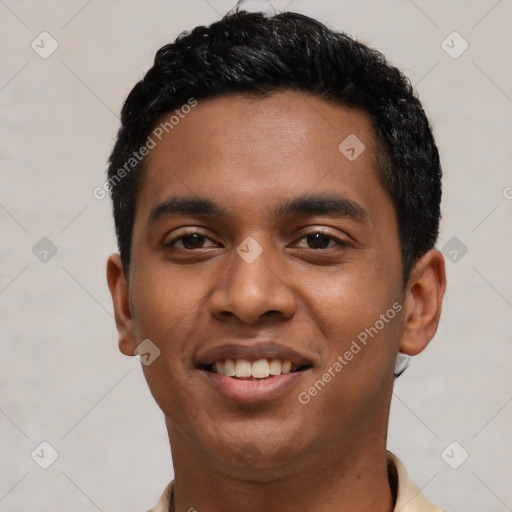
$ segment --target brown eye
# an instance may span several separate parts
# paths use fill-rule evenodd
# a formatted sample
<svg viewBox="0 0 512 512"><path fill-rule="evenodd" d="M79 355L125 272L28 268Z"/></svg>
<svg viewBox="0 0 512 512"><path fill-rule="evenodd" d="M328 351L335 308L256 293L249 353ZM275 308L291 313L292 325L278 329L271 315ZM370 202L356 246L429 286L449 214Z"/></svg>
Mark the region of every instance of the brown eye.
<svg viewBox="0 0 512 512"><path fill-rule="evenodd" d="M189 250L202 249L206 239L207 240L211 240L207 237L199 233L188 233L174 239L170 242L164 245L168 248L175 248Z"/></svg>
<svg viewBox="0 0 512 512"><path fill-rule="evenodd" d="M181 237L182 243L185 249L194 249L200 247L204 242L205 237L196 233L187 235Z"/></svg>
<svg viewBox="0 0 512 512"><path fill-rule="evenodd" d="M328 247L330 242L332 238L322 233L316 233L314 234L308 235L305 237L308 242L309 248L320 249L324 249Z"/></svg>
<svg viewBox="0 0 512 512"><path fill-rule="evenodd" d="M299 240L306 240L307 247L302 246L305 248L322 250L320 249L328 249L334 246L344 246L348 244L343 241L326 233L320 232L314 232L304 236ZM329 244L334 241L334 245Z"/></svg>

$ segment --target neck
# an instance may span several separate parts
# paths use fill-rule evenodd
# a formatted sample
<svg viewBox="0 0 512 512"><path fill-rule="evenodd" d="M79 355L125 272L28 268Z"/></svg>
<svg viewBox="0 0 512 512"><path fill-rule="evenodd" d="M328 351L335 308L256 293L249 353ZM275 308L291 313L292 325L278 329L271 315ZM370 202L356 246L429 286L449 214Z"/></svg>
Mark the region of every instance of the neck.
<svg viewBox="0 0 512 512"><path fill-rule="evenodd" d="M172 428L168 421L175 472L174 495L174 511L197 510L201 512L295 512L297 508L314 512L361 512L370 510L374 512L391 512L394 507L394 499L388 476L385 444L381 433L369 438L363 435L364 442L351 442L349 446L329 447L323 451L313 450L314 454L279 465L268 463L256 469L251 464L242 467L216 461L210 461L200 455L177 430Z"/></svg>

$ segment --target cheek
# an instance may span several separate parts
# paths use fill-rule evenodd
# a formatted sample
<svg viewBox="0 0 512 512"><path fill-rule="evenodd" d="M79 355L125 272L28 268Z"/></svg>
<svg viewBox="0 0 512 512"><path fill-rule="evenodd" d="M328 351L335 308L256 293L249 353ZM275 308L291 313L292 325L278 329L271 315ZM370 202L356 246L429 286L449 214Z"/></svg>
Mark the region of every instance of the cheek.
<svg viewBox="0 0 512 512"><path fill-rule="evenodd" d="M173 271L168 264L152 261L145 265L140 265L134 280L130 285L135 334L138 341L149 339L157 346L170 371L174 373L184 371L190 367L192 355L191 336L201 323L200 313L206 296L206 287L204 283L182 271Z"/></svg>
<svg viewBox="0 0 512 512"><path fill-rule="evenodd" d="M302 286L307 292L306 307L312 314L316 315L318 325L325 326L325 336L331 339L343 341L348 338L357 337L359 333L372 326L391 308L385 320L393 319L397 312L392 305L401 300L400 288L393 283L397 280L391 273L391 269L382 269L372 265L354 265L353 268L347 269L330 279L323 279L319 286L318 280L311 282L304 280ZM386 322L387 327L391 322Z"/></svg>
<svg viewBox="0 0 512 512"><path fill-rule="evenodd" d="M334 440L339 434L340 425L345 425L349 428L368 428L384 415L383 406L386 402L384 396L390 393L393 381L393 372L401 331L401 303L387 291L370 290L361 285L361 281L357 280L358 287L351 287L347 279L344 287L331 287L323 292L323 300L319 300L318 304L322 304L316 325L324 325L323 334L327 337L328 353L322 368L313 374L302 390L301 403L308 401L308 418L322 418L325 424L331 425L326 435L332 435Z"/></svg>
<svg viewBox="0 0 512 512"><path fill-rule="evenodd" d="M149 365L142 364L142 369L150 391L158 405L167 416L178 418L192 418L199 413L197 401L191 399L189 388L190 370L192 365L193 351L191 340L201 321L199 314L204 294L203 289L197 280L193 281L184 272L172 272L168 264L153 262L138 267L138 271L130 285L136 337L138 342L148 339L155 344L159 352L158 357Z"/></svg>
<svg viewBox="0 0 512 512"><path fill-rule="evenodd" d="M188 318L194 311L202 294L201 282L181 269L175 270L167 263L155 258L144 258L148 261L142 261L138 264L134 279L130 284L130 291L132 310L137 328L141 331L141 335L145 335L146 331L165 333L174 328L183 328L182 323L186 324Z"/></svg>
<svg viewBox="0 0 512 512"><path fill-rule="evenodd" d="M362 273L358 271L348 272L338 279L326 282L315 291L309 294L310 299L309 310L314 311L316 316L313 320L322 331L323 336L327 339L328 355L324 372L330 369L337 376L333 380L339 382L342 374L350 379L350 387L361 387L359 392L364 393L362 388L369 385L367 379L373 375L372 379L378 387L382 387L382 381L388 382L393 370L402 330L401 303L401 295L399 287L393 285L394 278L389 269L385 271L373 272L369 269ZM339 391L346 395L347 389Z"/></svg>

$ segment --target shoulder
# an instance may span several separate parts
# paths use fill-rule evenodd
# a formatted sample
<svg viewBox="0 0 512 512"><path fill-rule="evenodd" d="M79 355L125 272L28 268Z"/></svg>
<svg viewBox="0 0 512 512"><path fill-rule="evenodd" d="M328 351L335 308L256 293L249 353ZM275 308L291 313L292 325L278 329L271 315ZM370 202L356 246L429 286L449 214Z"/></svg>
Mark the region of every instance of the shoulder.
<svg viewBox="0 0 512 512"><path fill-rule="evenodd" d="M410 481L405 468L399 459L390 452L387 452L388 464L392 472L394 468L397 489L396 490L396 503L394 512L447 512L444 510L429 502L417 487Z"/></svg>
<svg viewBox="0 0 512 512"><path fill-rule="evenodd" d="M165 489L160 498L157 504L151 509L146 512L168 512L172 494L173 481L171 481Z"/></svg>

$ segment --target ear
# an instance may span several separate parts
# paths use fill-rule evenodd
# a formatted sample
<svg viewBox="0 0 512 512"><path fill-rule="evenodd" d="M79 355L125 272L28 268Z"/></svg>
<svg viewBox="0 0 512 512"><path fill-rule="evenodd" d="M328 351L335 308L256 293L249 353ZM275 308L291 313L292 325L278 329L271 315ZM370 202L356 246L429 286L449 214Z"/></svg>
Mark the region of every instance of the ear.
<svg viewBox="0 0 512 512"><path fill-rule="evenodd" d="M137 345L134 333L134 323L130 305L128 283L123 268L120 256L119 254L113 254L108 258L107 267L107 280L112 298L114 310L116 325L118 333L118 343L120 351L125 355L132 356Z"/></svg>
<svg viewBox="0 0 512 512"><path fill-rule="evenodd" d="M437 329L441 313L443 296L446 288L445 262L442 254L437 250L429 250L415 264L409 279L404 304L404 330L400 344L400 352L413 356L423 351L433 337Z"/></svg>

